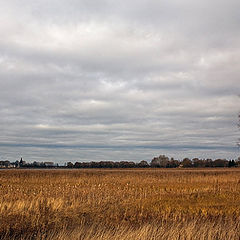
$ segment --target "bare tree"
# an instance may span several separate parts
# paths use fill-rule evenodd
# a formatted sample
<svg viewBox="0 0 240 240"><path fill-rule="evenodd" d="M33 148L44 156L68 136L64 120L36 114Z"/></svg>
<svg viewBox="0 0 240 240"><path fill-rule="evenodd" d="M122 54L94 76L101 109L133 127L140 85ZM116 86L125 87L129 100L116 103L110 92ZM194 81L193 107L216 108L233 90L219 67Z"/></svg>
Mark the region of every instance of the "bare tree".
<svg viewBox="0 0 240 240"><path fill-rule="evenodd" d="M238 127L240 131L240 114L239 112L238 119ZM240 139L239 137L237 144L240 148Z"/></svg>

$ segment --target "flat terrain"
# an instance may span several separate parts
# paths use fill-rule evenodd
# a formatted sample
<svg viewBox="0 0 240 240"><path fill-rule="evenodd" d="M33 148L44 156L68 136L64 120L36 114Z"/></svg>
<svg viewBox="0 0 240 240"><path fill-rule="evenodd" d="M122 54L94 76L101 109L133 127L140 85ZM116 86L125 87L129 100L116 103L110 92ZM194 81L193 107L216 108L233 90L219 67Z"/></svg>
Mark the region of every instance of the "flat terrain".
<svg viewBox="0 0 240 240"><path fill-rule="evenodd" d="M172 239L240 239L240 168L222 168L220 169L125 169L102 170L98 169L70 170L0 170L0 239L114 239L122 240L127 239Z"/></svg>

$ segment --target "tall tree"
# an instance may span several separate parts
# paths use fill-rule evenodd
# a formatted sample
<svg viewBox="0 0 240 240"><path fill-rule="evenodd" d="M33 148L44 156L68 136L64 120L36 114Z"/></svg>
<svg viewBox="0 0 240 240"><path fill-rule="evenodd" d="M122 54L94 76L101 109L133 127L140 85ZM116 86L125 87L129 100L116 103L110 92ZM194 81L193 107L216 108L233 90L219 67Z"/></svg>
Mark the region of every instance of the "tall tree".
<svg viewBox="0 0 240 240"><path fill-rule="evenodd" d="M238 119L238 127L240 131L240 114L239 112ZM238 140L237 144L240 148L240 138L238 138Z"/></svg>

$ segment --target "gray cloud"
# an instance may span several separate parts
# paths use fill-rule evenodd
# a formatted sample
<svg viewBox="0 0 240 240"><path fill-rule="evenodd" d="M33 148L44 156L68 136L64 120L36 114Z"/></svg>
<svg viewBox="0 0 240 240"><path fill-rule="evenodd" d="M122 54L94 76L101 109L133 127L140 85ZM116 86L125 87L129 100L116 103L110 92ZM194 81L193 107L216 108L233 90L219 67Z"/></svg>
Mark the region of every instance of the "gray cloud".
<svg viewBox="0 0 240 240"><path fill-rule="evenodd" d="M235 158L240 154L235 142L238 138L237 121L240 88L239 79L240 34L238 9L240 4L237 0L223 1L204 1L194 2L186 0L182 1L132 1L128 3L117 1L31 1L27 0L19 1L0 1L0 157L13 160L22 156L30 161L44 159L50 159L60 163L69 160L149 160L155 155L163 153L179 158L186 156Z"/></svg>

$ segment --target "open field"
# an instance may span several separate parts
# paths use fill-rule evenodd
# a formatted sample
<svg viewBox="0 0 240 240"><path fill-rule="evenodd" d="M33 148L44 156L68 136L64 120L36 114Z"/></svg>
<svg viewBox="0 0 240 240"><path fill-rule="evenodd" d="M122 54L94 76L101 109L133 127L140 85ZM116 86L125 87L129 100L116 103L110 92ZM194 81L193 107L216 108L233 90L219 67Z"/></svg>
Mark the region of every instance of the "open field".
<svg viewBox="0 0 240 240"><path fill-rule="evenodd" d="M134 169L128 170L124 169L104 170L97 169L65 170L0 170L0 239L85 239L89 240L106 239L120 240L127 239L138 239L142 240L151 239L232 239L240 239L240 169L236 168L226 169Z"/></svg>

